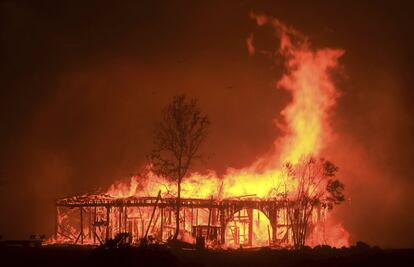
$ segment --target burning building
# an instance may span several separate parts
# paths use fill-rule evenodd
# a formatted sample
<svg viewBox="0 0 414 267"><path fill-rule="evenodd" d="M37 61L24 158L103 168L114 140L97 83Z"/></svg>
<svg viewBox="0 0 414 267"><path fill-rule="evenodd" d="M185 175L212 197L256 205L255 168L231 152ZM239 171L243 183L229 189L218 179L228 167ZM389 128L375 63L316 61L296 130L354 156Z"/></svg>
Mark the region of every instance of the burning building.
<svg viewBox="0 0 414 267"><path fill-rule="evenodd" d="M330 48L313 50L308 41L307 37L275 19L260 15L252 14L251 16L259 26L271 26L280 42L278 53L262 51L254 46L254 37L253 33L247 40L249 54L260 53L266 55L276 55L284 57L286 70L275 87L287 90L292 96L291 102L280 112L285 121L277 124L285 134L275 140L270 152L260 157L247 167L239 169L229 168L224 176L220 177L212 170L205 174L195 173L188 175L181 185L180 215L181 239L193 242L196 238L203 237L212 246L267 246L286 247L306 244L310 245L325 244L339 246L348 245L348 235L341 225L332 223L328 212L337 201L343 197L338 190L342 185L333 177L338 168L322 159L323 149L328 145L332 132L329 121L338 94L330 74L338 65L338 59L344 54L343 50ZM104 194L86 195L64 198L56 201L56 229L54 242L88 244L99 244L119 233L126 233L135 241L149 237L159 241L166 241L175 230L175 208L177 204L173 183L153 173L148 165L143 175L131 177L130 183L116 183Z"/></svg>
<svg viewBox="0 0 414 267"><path fill-rule="evenodd" d="M141 197L114 198L107 195L89 195L89 196L65 198L56 202L57 219L56 232L57 238L63 242L86 244L100 244L120 233L129 233L135 242L150 236L159 241L165 241L173 235L175 224L173 215L176 205L177 198ZM295 206L293 202L274 199L261 199L247 196L237 198L220 200L187 198L181 199L181 236L188 241L193 241L198 237L204 237L211 245L258 246L292 246L292 226L289 222L288 215L289 208ZM316 227L323 215L323 209L316 209L309 226Z"/></svg>

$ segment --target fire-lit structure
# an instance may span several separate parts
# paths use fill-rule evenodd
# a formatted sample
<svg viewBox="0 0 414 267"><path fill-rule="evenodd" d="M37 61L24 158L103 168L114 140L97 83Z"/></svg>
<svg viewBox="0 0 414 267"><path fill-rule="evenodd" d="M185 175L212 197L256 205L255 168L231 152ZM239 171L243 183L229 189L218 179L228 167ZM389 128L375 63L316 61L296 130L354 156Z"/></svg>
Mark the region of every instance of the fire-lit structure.
<svg viewBox="0 0 414 267"><path fill-rule="evenodd" d="M313 156L320 157L332 134L329 123L330 112L335 105L338 94L329 72L337 67L338 61L345 51L337 49L319 49L315 51L311 49L307 37L277 20L264 16L252 15L258 26L270 25L280 40L280 49L277 53L284 57L287 71L277 83L277 87L285 89L292 95L291 102L280 112L285 121L277 124L285 134L275 140L271 151L255 160L251 165L240 169L229 168L224 176L218 177L214 171L210 171L206 174L192 173L181 184L180 222L182 230L180 234L181 239L194 242L197 237L204 237L211 246L293 246L294 232L300 226L294 223L300 214L297 207L302 204L296 195L300 190L298 182L286 173L282 167L287 162L295 166L305 157ZM62 243L99 244L119 233L125 233L131 236L134 241L149 237L159 241L165 241L173 234L175 227L174 210L177 206L174 189L176 184L154 174L149 169L144 175L131 177L130 183L115 183L105 194L77 196L56 200L56 225L54 242ZM331 221L327 208L322 201L308 212L307 226L303 234L307 245L327 244L335 246L348 245L348 234L340 223ZM246 40L250 55L259 52L266 55L272 54L267 51L259 51L253 44L254 38L253 34ZM326 189L326 183L316 183L309 189L314 192L321 192Z"/></svg>
<svg viewBox="0 0 414 267"><path fill-rule="evenodd" d="M101 244L106 240L120 233L130 233L134 243L149 235L159 242L165 241L172 235L175 226L174 215L177 198L143 197L113 198L105 195L89 195L91 196L65 198L56 201L56 237L63 242L78 244ZM213 245L221 245L230 244L238 246L266 245L279 247L292 245L291 235L291 226L287 216L287 209L295 204L290 201L273 199L260 199L247 196L238 198L218 200L214 199L201 199L189 198L181 199L181 214L182 236L187 236L187 242L202 236ZM255 232L254 216L264 216L270 221L266 226L267 230L264 234ZM315 227L323 215L323 209L317 209L309 227ZM256 221L261 222L260 217Z"/></svg>

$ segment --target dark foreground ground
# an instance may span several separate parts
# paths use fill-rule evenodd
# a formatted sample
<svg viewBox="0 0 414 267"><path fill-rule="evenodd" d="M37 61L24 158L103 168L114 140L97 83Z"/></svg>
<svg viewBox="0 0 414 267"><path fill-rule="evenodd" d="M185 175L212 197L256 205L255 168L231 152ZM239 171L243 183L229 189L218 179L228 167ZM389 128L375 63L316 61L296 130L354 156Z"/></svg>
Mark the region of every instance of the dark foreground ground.
<svg viewBox="0 0 414 267"><path fill-rule="evenodd" d="M165 247L138 248L100 249L95 249L83 247L40 247L36 248L24 247L0 247L0 266L118 266L213 266L217 267L224 266L253 266L257 267L264 266L342 266L414 266L414 249L382 250L378 248L359 248L337 249L326 248L308 249L297 251L261 249L251 250L206 250L202 251L190 250L172 250Z"/></svg>

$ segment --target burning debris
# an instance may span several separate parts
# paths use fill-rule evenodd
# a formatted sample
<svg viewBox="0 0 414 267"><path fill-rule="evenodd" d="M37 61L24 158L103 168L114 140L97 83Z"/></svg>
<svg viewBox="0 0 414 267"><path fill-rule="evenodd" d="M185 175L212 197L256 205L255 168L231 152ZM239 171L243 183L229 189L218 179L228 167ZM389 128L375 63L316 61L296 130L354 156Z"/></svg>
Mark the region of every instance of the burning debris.
<svg viewBox="0 0 414 267"><path fill-rule="evenodd" d="M271 246L300 248L306 245L328 244L334 246L348 246L348 235L341 225L331 223L328 211L335 205L344 201L343 184L335 177L338 169L335 165L321 158L322 149L327 146L332 131L329 125L329 115L335 105L338 94L329 73L336 68L344 51L335 49L312 50L305 36L275 19L259 15L251 14L258 26L271 26L280 42L277 54L267 51L263 51L254 46L254 34L250 35L247 41L249 52L284 57L286 71L277 84L277 88L285 89L292 94L292 101L281 113L285 121L279 124L285 135L275 140L272 152L262 156L250 165L241 169L228 169L224 177L218 177L213 170L203 174L188 172L192 160L198 157L197 151L205 134L208 119L202 115L194 101L186 102L186 97L177 97L164 113L163 121L157 134L158 146L151 155L151 162L146 166L143 174L132 177L129 184L121 183L114 184L105 194L77 196L56 200L56 237L50 242L86 244L101 244L114 237L124 242L138 243L142 240L154 242L162 242L178 238L191 243L204 244L211 247ZM166 159L165 152L172 154Z"/></svg>
<svg viewBox="0 0 414 267"><path fill-rule="evenodd" d="M210 247L222 246L245 247L258 246L291 247L302 247L305 243L305 238L309 240L321 240L320 234L325 232L324 220L329 209L343 200L340 183L330 178L334 176L336 169L332 164L322 160L318 161L311 158L302 167L295 170L288 166L289 175L296 177L295 171L301 172L301 177L295 178L299 183L300 189L295 192L296 197L290 197L287 193L278 195L272 198L259 198L253 195L219 199L180 198L180 238L190 243L207 243ZM175 232L175 214L178 199L174 197L161 197L160 190L157 197L115 197L108 195L93 195L72 197L61 199L56 202L57 216L57 226L56 239L64 242L86 244L101 244L115 236L128 235L129 243L137 243L151 241L163 242L172 239ZM326 190L318 190L313 186L325 185Z"/></svg>

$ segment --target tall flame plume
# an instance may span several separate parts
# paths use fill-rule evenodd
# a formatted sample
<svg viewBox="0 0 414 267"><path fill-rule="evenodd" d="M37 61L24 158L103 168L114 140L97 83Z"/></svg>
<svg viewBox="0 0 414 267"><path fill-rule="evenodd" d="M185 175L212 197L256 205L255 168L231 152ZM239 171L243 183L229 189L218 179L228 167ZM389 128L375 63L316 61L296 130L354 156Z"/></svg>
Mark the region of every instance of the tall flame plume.
<svg viewBox="0 0 414 267"><path fill-rule="evenodd" d="M219 177L214 170L210 170L203 174L197 173L192 173L183 180L181 197L186 198L207 198L221 199L232 198L245 195L253 195L258 198L266 199L287 191L294 192L297 185L293 182L286 184L282 170L282 166L287 162L294 164L298 163L302 157L315 156L319 157L328 144L332 134L329 122L337 99L339 95L331 76L331 72L337 68L339 58L344 54L344 50L327 48L323 49L312 49L307 37L276 19L262 15L251 13L251 17L259 27L269 26L276 34L279 49L275 54L255 48L254 35L252 34L246 39L248 51L251 55L259 53L267 55L275 55L284 59L285 72L275 85L277 89L285 90L291 94L291 101L281 112L284 121L276 124L284 134L275 139L269 153L263 155L246 167L238 169L228 168L223 176ZM146 165L144 175L131 177L129 183L117 182L110 187L107 194L115 198L122 198L136 196L155 196L160 189L163 197L174 197L176 193L175 184L151 172L151 165ZM316 234L307 244L312 245L323 243L335 246L348 245L349 236L345 229L339 224L333 224L327 215L326 226L323 230L324 236ZM269 221L265 216L261 216L259 211L255 211L255 245L266 245L268 239ZM283 182L284 186L280 187Z"/></svg>

